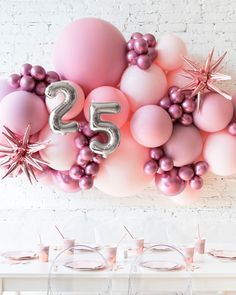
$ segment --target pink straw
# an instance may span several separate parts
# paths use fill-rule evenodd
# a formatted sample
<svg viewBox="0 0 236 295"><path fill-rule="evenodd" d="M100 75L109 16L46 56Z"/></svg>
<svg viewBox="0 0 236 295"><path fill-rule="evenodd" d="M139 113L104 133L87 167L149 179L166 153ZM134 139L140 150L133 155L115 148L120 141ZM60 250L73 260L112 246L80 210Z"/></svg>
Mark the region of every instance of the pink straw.
<svg viewBox="0 0 236 295"><path fill-rule="evenodd" d="M198 235L199 241L201 239L200 230L200 228L199 223L197 227Z"/></svg>
<svg viewBox="0 0 236 295"><path fill-rule="evenodd" d="M123 225L123 226L132 239L134 239L134 237L125 225Z"/></svg>
<svg viewBox="0 0 236 295"><path fill-rule="evenodd" d="M55 226L55 227L58 232L63 239L65 239L64 235L62 233L56 225Z"/></svg>

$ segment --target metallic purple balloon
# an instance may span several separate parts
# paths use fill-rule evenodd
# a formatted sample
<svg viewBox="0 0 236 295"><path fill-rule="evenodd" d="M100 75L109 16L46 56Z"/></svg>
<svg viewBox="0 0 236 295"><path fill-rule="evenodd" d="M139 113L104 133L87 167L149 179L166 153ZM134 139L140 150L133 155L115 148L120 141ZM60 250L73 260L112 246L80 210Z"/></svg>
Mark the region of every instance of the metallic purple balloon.
<svg viewBox="0 0 236 295"><path fill-rule="evenodd" d="M45 82L41 82L37 83L37 84L35 88L35 93L40 96L44 96L45 94L46 85Z"/></svg>
<svg viewBox="0 0 236 295"><path fill-rule="evenodd" d="M164 97L160 100L159 104L162 108L166 109L170 109L169 108L172 104L172 103L169 97L167 96L165 97Z"/></svg>
<svg viewBox="0 0 236 295"><path fill-rule="evenodd" d="M158 166L157 162L154 160L149 160L149 161L145 163L144 168L144 172L147 174L151 174L151 175L156 173L159 167Z"/></svg>
<svg viewBox="0 0 236 295"><path fill-rule="evenodd" d="M93 158L93 153L88 146L86 146L82 148L79 153L81 159L85 161L91 161Z"/></svg>
<svg viewBox="0 0 236 295"><path fill-rule="evenodd" d="M228 131L231 135L235 136L236 134L236 123L234 122L232 123L230 123L228 127Z"/></svg>
<svg viewBox="0 0 236 295"><path fill-rule="evenodd" d="M147 41L149 47L155 47L157 43L156 40L155 36L152 34L148 33L143 35L143 39Z"/></svg>
<svg viewBox="0 0 236 295"><path fill-rule="evenodd" d="M159 164L159 165L162 171L169 171L173 169L174 163L173 165L173 160L170 158L165 156L161 158L160 157Z"/></svg>
<svg viewBox="0 0 236 295"><path fill-rule="evenodd" d="M149 56L147 55L142 55L138 56L137 60L137 64L139 67L140 68L144 70L147 70L151 65L151 61Z"/></svg>
<svg viewBox="0 0 236 295"><path fill-rule="evenodd" d="M104 162L105 159L101 156L103 155L97 154L96 153L93 157L93 162L100 164L103 162Z"/></svg>
<svg viewBox="0 0 236 295"><path fill-rule="evenodd" d="M130 39L127 43L127 49L129 50L133 50L134 48L134 44L135 40L134 39Z"/></svg>
<svg viewBox="0 0 236 295"><path fill-rule="evenodd" d="M199 176L195 176L190 180L189 184L191 188L197 190L201 189L203 185L203 181L201 177Z"/></svg>
<svg viewBox="0 0 236 295"><path fill-rule="evenodd" d="M182 108L183 108L185 112L190 113L194 112L196 108L196 104L195 100L191 99L192 98L189 98L185 99L182 103Z"/></svg>
<svg viewBox="0 0 236 295"><path fill-rule="evenodd" d="M143 40L145 39L140 38L138 40L137 38L134 42L134 49L137 54L146 54L148 51L148 45L147 41Z"/></svg>
<svg viewBox="0 0 236 295"><path fill-rule="evenodd" d="M58 186L61 189L66 192L72 193L80 191L79 181L74 180L69 176L68 172L59 172L59 171L54 175L55 179L55 182Z"/></svg>
<svg viewBox="0 0 236 295"><path fill-rule="evenodd" d="M171 86L168 90L168 95L171 96L169 95L173 94L171 93L176 91L180 89L176 86Z"/></svg>
<svg viewBox="0 0 236 295"><path fill-rule="evenodd" d="M49 84L59 81L60 79L59 75L54 71L48 71L46 75L46 78L45 79L48 84Z"/></svg>
<svg viewBox="0 0 236 295"><path fill-rule="evenodd" d="M153 61L157 58L158 54L157 50L156 49L151 47L152 48L148 48L148 53L146 54L150 57L151 61Z"/></svg>
<svg viewBox="0 0 236 295"><path fill-rule="evenodd" d="M92 162L88 164L85 169L85 173L88 175L96 176L98 174L99 170L99 164L95 163L96 162Z"/></svg>
<svg viewBox="0 0 236 295"><path fill-rule="evenodd" d="M126 58L127 58L128 63L132 65L136 65L137 61L138 55L134 50L130 50L127 54Z"/></svg>
<svg viewBox="0 0 236 295"><path fill-rule="evenodd" d="M21 75L25 76L26 75L30 75L31 70L32 66L31 64L27 63L25 65L24 63L21 67L20 71Z"/></svg>
<svg viewBox="0 0 236 295"><path fill-rule="evenodd" d="M184 190L186 186L186 182L180 179L180 177L176 174L179 172L175 171L178 169L173 168L170 172L166 172L163 174L156 174L155 179L155 183L157 188L164 194L168 196L174 196L179 194Z"/></svg>
<svg viewBox="0 0 236 295"><path fill-rule="evenodd" d="M88 137L92 137L96 135L96 133L90 129L89 123L87 123L82 127L82 131L84 135Z"/></svg>
<svg viewBox="0 0 236 295"><path fill-rule="evenodd" d="M82 176L79 181L79 185L82 190L87 190L93 187L93 180L92 176L88 175L84 175L86 176Z"/></svg>
<svg viewBox="0 0 236 295"><path fill-rule="evenodd" d="M180 119L179 120L181 124L187 126L192 124L193 122L193 118L191 114L184 113Z"/></svg>
<svg viewBox="0 0 236 295"><path fill-rule="evenodd" d="M80 149L84 147L84 146L88 146L88 141L87 137L83 134L82 133L78 133L78 134L75 139L74 141L77 148Z"/></svg>
<svg viewBox="0 0 236 295"><path fill-rule="evenodd" d="M207 162L205 161L200 161L194 164L194 171L196 175L201 176L207 173L209 166Z"/></svg>
<svg viewBox="0 0 236 295"><path fill-rule="evenodd" d="M194 170L189 166L184 166L180 168L178 172L179 177L183 180L185 181L189 181L194 175Z"/></svg>
<svg viewBox="0 0 236 295"><path fill-rule="evenodd" d="M156 148L152 148L149 150L149 154L151 158L151 159L158 160L164 155L164 153L162 149L158 147Z"/></svg>
<svg viewBox="0 0 236 295"><path fill-rule="evenodd" d="M81 158L80 153L77 157L76 162L78 165L84 168L85 168L89 161L87 161Z"/></svg>
<svg viewBox="0 0 236 295"><path fill-rule="evenodd" d="M72 179L77 180L79 180L85 173L84 169L80 166L78 165L73 165L69 171L69 175Z"/></svg>
<svg viewBox="0 0 236 295"><path fill-rule="evenodd" d="M179 89L175 91L173 90L170 92L169 93L170 98L173 103L182 103L185 97L183 93L179 90Z"/></svg>
<svg viewBox="0 0 236 295"><path fill-rule="evenodd" d="M183 110L181 106L177 104L173 104L169 107L168 111L170 115L173 119L177 119L181 118L182 114L183 114Z"/></svg>
<svg viewBox="0 0 236 295"><path fill-rule="evenodd" d="M41 66L37 65L32 67L30 72L31 76L37 80L41 81L45 79L46 75L45 69Z"/></svg>
<svg viewBox="0 0 236 295"><path fill-rule="evenodd" d="M19 87L20 85L20 77L21 79L20 75L16 74L11 74L8 79L8 82L11 87L15 89Z"/></svg>
<svg viewBox="0 0 236 295"><path fill-rule="evenodd" d="M23 90L31 92L34 88L36 83L35 82L34 78L33 78L30 76L26 76L28 75L24 76L20 79L20 88Z"/></svg>
<svg viewBox="0 0 236 295"><path fill-rule="evenodd" d="M137 32L136 32L131 35L131 39L135 39L134 40L144 37L143 36L141 33Z"/></svg>

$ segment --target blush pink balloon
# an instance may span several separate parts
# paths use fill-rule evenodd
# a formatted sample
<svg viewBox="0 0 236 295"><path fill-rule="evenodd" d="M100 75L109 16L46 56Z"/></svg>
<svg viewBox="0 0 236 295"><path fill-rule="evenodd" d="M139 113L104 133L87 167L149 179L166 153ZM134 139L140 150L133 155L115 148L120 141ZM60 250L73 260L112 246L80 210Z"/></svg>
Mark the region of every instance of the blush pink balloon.
<svg viewBox="0 0 236 295"><path fill-rule="evenodd" d="M186 73L184 72L182 68L176 70L168 72L167 75L168 87L176 86L180 88L182 88L189 84L191 80L186 77ZM184 74L185 76L183 76Z"/></svg>
<svg viewBox="0 0 236 295"><path fill-rule="evenodd" d="M42 185L52 186L54 183L53 170L49 169L51 168L48 168L44 169L44 171L40 171L36 169L35 170L34 172L37 179L39 183L44 184Z"/></svg>
<svg viewBox="0 0 236 295"><path fill-rule="evenodd" d="M81 87L75 83L70 81L65 81L72 85L76 90L77 95L77 99L75 103L69 112L66 113L63 117L64 120L69 120L79 115L82 110L84 105L85 97L84 93ZM45 100L47 108L50 114L58 105L59 105L63 102L65 98L63 94L59 94L54 98L48 98L47 96Z"/></svg>
<svg viewBox="0 0 236 295"><path fill-rule="evenodd" d="M121 79L120 88L126 95L130 104L131 110L134 112L140 107L144 105L154 104L158 104L158 103L165 94L167 90L167 82L166 77L163 71L158 66L153 64L150 68L145 71L136 66L131 66L126 69Z"/></svg>
<svg viewBox="0 0 236 295"><path fill-rule="evenodd" d="M74 193L80 191L80 189L79 182L70 178L68 171L63 171L65 172L56 171L54 175L54 182L57 187L63 191L69 193Z"/></svg>
<svg viewBox="0 0 236 295"><path fill-rule="evenodd" d="M111 24L103 20L92 18L85 18L73 22L64 29L55 43L54 52L54 64L57 72L64 78L75 82L82 87L86 94L98 87L107 85L108 86L116 86L119 82L122 74L127 65L126 56L126 42L120 31Z"/></svg>
<svg viewBox="0 0 236 295"><path fill-rule="evenodd" d="M62 171L69 170L75 162L78 151L75 146L74 140L78 133L70 133L63 135L53 133L47 124L46 127L40 132L39 137L39 142L48 142L48 147L45 149L40 151L40 155L44 161L48 162L50 167L56 170Z"/></svg>
<svg viewBox="0 0 236 295"><path fill-rule="evenodd" d="M0 79L0 101L8 94L12 92L16 91L16 89L12 88L9 84L7 79Z"/></svg>
<svg viewBox="0 0 236 295"><path fill-rule="evenodd" d="M194 124L200 129L209 132L214 132L219 131L223 129L228 125L231 120L233 116L233 103L217 93L210 92L204 96L202 102L200 111L196 110L193 115L194 120Z"/></svg>
<svg viewBox="0 0 236 295"><path fill-rule="evenodd" d="M173 159L174 163L174 166L180 167L186 165L190 164L196 160L200 156L203 146L203 141L200 133L197 128L192 125L188 126L184 126L179 124L175 124L172 135L168 141L164 146L164 150L166 155Z"/></svg>
<svg viewBox="0 0 236 295"><path fill-rule="evenodd" d="M188 184L183 191L183 192L176 196L171 197L170 200L177 204L181 206L186 206L198 201L201 197L202 192L201 191L192 189Z"/></svg>
<svg viewBox="0 0 236 295"><path fill-rule="evenodd" d="M167 142L170 137L172 133L173 127L172 121L168 113L162 108L158 106L154 105L148 105L140 108L134 113L131 119L130 124L131 131L132 135L137 142L142 145L146 147L157 147L162 145Z"/></svg>
<svg viewBox="0 0 236 295"><path fill-rule="evenodd" d="M234 109L234 114L233 119L236 120L236 94L235 92L232 96L232 101Z"/></svg>
<svg viewBox="0 0 236 295"><path fill-rule="evenodd" d="M162 36L159 40L157 44L158 58L157 56L156 62L161 68L165 70L170 71L177 69L182 66L183 62L183 56L187 56L187 51L185 43L178 37L174 35L170 34L167 34Z"/></svg>
<svg viewBox="0 0 236 295"><path fill-rule="evenodd" d="M107 86L103 86L98 88L97 88L90 92L86 99L84 107L84 113L85 117L89 122L89 109L91 105L91 102L97 102L95 103L106 102L115 102L120 104L121 109L119 113L118 114L106 115L102 115L100 119L114 123L119 128L123 126L126 122L128 120L130 107L128 101L126 97L120 90L113 87Z"/></svg>
<svg viewBox="0 0 236 295"><path fill-rule="evenodd" d="M34 134L41 130L46 124L48 119L48 113L46 109L45 105L41 98L34 94L29 92L23 91L17 91L11 93L4 97L0 103L0 126L6 126L16 133L20 135L24 134L29 123L31 126L30 135Z"/></svg>
<svg viewBox="0 0 236 295"><path fill-rule="evenodd" d="M121 141L120 145L115 152L109 155L109 156L104 162L101 166L100 170L94 181L97 188L103 192L109 195L123 197L137 194L144 189L147 185L151 183L152 179L152 175L145 174L144 169L144 165L149 159L149 153L148 149L139 145L131 136L128 123L121 130Z"/></svg>
<svg viewBox="0 0 236 295"><path fill-rule="evenodd" d="M228 176L236 173L236 137L232 136L228 132L224 130L213 134L210 134L207 138L205 142L203 153L204 158L206 162L207 162L209 166L209 170L213 173L217 175L224 176Z"/></svg>

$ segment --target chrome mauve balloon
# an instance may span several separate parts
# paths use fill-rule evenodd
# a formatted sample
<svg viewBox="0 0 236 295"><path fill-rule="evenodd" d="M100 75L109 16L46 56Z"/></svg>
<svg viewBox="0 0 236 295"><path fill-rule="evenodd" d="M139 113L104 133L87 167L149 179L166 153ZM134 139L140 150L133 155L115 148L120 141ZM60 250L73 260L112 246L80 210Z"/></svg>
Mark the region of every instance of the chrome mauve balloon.
<svg viewBox="0 0 236 295"><path fill-rule="evenodd" d="M65 98L63 102L54 109L51 113L49 117L49 124L51 129L54 133L58 133L64 135L71 132L75 132L79 130L79 123L75 121L68 122L66 123L62 122L62 119L65 114L72 108L78 98L77 99L77 94L76 90L72 85L65 81L59 81L51 84L46 88L45 93L46 96L51 99L55 98L59 93L63 94Z"/></svg>
<svg viewBox="0 0 236 295"><path fill-rule="evenodd" d="M104 158L106 158L108 154L112 153L119 145L120 143L120 133L118 129L115 125L110 122L100 120L100 116L103 114L116 114L120 112L120 105L117 103L92 103L90 107L90 129L96 132L102 132L106 133L108 137L108 141L105 143L99 142L101 141L95 140L91 141L90 145L90 149L95 153L103 155Z"/></svg>

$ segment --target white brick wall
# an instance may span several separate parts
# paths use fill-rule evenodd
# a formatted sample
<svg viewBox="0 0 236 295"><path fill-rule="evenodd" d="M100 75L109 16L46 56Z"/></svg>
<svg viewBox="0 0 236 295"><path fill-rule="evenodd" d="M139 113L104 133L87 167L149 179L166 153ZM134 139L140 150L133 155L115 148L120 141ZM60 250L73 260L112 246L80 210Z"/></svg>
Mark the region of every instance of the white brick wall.
<svg viewBox="0 0 236 295"><path fill-rule="evenodd" d="M226 49L228 53L226 59L224 72L232 74L233 82L227 84L226 89L231 91L236 90L236 0L230 0L135 0L40 0L0 0L0 74L6 74L16 71L22 63L42 64L48 68L52 68L51 55L54 40L59 31L68 23L78 18L88 16L95 16L108 20L117 26L124 34L128 38L132 32L138 31L155 33L157 37L165 32L174 32L184 39L188 46L190 54L199 60L203 60L211 48L215 46L217 54L222 54ZM200 202L185 208L176 207L168 202L153 189L148 189L134 197L126 198L114 198L104 195L96 190L70 195L37 185L31 186L24 180L7 180L0 183L0 221L4 227L0 227L0 232L5 231L7 223L11 222L26 230L30 224L36 225L40 220L46 230L48 224L53 224L54 220L65 220L71 216L78 217L84 212L96 219L111 219L116 218L117 223L124 216L141 219L151 215L161 218L170 219L184 226L187 220L195 223L201 219L203 224L207 219L209 232L213 233L222 220L229 226L236 218L236 178L232 177L225 179L209 176L206 181ZM233 225L227 232L229 236L233 233ZM218 231L222 230L221 226Z"/></svg>

